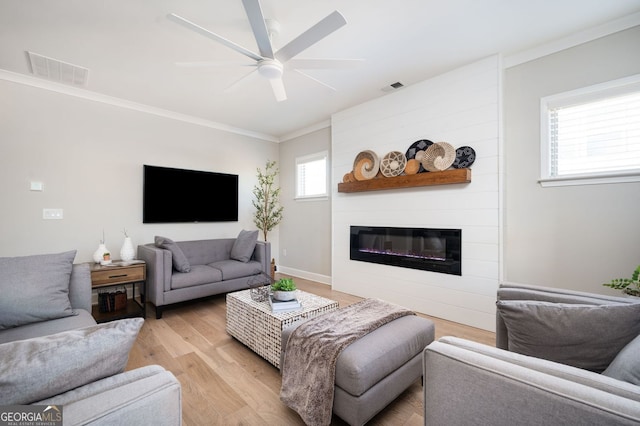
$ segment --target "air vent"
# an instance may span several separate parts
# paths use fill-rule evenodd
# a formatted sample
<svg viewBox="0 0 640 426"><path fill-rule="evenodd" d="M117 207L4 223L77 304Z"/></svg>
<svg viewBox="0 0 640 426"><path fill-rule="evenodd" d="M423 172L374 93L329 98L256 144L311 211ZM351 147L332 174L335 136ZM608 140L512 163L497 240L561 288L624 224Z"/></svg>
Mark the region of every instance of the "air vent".
<svg viewBox="0 0 640 426"><path fill-rule="evenodd" d="M393 83L388 86L383 87L381 90L385 92L388 92L396 90L401 88L405 85L400 82L396 82L394 83Z"/></svg>
<svg viewBox="0 0 640 426"><path fill-rule="evenodd" d="M31 52L27 52L31 66L31 70L34 75L54 81L78 87L86 87L88 79L88 69Z"/></svg>

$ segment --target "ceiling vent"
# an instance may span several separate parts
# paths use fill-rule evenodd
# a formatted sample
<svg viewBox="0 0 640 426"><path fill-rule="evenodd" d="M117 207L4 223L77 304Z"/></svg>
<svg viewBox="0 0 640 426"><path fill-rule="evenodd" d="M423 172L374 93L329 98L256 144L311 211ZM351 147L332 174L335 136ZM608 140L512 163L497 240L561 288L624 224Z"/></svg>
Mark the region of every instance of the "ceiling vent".
<svg viewBox="0 0 640 426"><path fill-rule="evenodd" d="M396 82L394 83L393 83L388 86L383 87L381 90L385 92L390 92L401 88L405 85L400 82Z"/></svg>
<svg viewBox="0 0 640 426"><path fill-rule="evenodd" d="M31 52L27 52L31 66L31 70L34 75L54 81L78 87L86 87L88 79L88 69Z"/></svg>

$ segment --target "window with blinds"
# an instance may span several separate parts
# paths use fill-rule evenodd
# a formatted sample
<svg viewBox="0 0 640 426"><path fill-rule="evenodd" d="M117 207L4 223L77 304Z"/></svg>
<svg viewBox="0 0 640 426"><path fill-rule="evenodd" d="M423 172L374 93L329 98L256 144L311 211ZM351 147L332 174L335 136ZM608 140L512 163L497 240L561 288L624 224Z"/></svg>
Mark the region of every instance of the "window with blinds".
<svg viewBox="0 0 640 426"><path fill-rule="evenodd" d="M543 186L635 181L640 180L640 77L635 77L624 79L549 97L542 99L542 161L541 182Z"/></svg>
<svg viewBox="0 0 640 426"><path fill-rule="evenodd" d="M327 182L327 161L328 153L324 150L323 152L296 158L296 199L324 197L328 197Z"/></svg>

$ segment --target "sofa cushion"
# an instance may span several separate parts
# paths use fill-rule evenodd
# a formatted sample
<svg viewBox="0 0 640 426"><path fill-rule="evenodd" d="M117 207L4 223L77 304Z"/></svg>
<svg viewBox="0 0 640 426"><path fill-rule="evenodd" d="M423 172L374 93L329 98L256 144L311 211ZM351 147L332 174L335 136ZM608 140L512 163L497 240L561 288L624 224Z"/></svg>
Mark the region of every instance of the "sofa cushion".
<svg viewBox="0 0 640 426"><path fill-rule="evenodd" d="M244 263L234 260L225 260L223 261L215 262L208 265L221 271L223 280L230 280L232 279L246 277L258 274L261 272L261 264L256 261L252 261Z"/></svg>
<svg viewBox="0 0 640 426"><path fill-rule="evenodd" d="M189 262L180 247L172 240L166 237L156 236L154 240L157 247L169 250L172 254L172 262L173 266L177 271L181 272L186 273L190 272L191 268Z"/></svg>
<svg viewBox="0 0 640 426"><path fill-rule="evenodd" d="M69 284L76 251L69 251L64 253L0 258L0 329L5 329L31 323L74 315L69 298Z"/></svg>
<svg viewBox="0 0 640 426"><path fill-rule="evenodd" d="M191 271L188 273L183 273L177 272L173 273L171 280L171 288L172 290L184 288L217 282L219 282L223 279L221 271L206 265L193 265Z"/></svg>
<svg viewBox="0 0 640 426"><path fill-rule="evenodd" d="M0 349L0 378L0 400L5 405L20 404L28 404L59 394L86 384L124 371L130 350L144 321L141 317L109 322L80 329L68 331L47 336L1 344Z"/></svg>
<svg viewBox="0 0 640 426"><path fill-rule="evenodd" d="M230 254L230 258L242 262L247 262L250 260L255 248L257 242L258 230L250 231L242 230L239 234L234 243Z"/></svg>
<svg viewBox="0 0 640 426"><path fill-rule="evenodd" d="M630 304L614 303L603 305L570 304L532 301L497 301L498 312L505 323L509 340L509 350L514 352L545 359L597 372L603 372L620 351L626 345L640 333L640 304ZM615 327L610 326L615 322Z"/></svg>
<svg viewBox="0 0 640 426"><path fill-rule="evenodd" d="M640 386L640 335L639 335L622 349L613 361L602 374L609 377L628 382L637 386Z"/></svg>

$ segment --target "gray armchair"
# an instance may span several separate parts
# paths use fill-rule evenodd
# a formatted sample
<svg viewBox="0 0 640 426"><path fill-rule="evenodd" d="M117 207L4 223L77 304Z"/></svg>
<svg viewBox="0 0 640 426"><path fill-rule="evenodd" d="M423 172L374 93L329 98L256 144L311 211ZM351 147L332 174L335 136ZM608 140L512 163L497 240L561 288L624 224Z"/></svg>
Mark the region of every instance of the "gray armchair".
<svg viewBox="0 0 640 426"><path fill-rule="evenodd" d="M530 286L503 284L498 290L496 348L453 337L444 337L426 347L423 353L424 397L424 420L426 425L532 425L551 424L636 425L640 423L640 376L638 364L640 347L640 317L640 304L637 300Z"/></svg>

